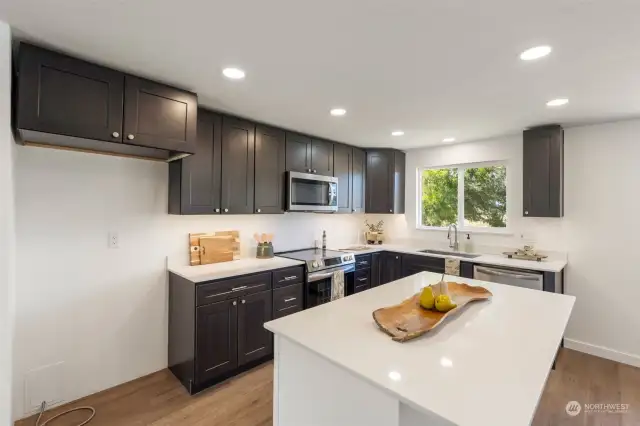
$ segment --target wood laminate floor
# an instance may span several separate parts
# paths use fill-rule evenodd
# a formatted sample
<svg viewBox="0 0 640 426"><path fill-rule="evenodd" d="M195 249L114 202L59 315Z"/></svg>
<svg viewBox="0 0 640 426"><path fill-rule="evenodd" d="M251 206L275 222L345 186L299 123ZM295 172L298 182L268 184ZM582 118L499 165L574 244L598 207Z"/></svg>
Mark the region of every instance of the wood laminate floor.
<svg viewBox="0 0 640 426"><path fill-rule="evenodd" d="M115 426L170 425L193 426L217 425L232 426L263 426L272 425L272 387L273 365L269 363L191 398L169 371L165 370L90 396L47 413L45 419L59 412L75 406L91 405L98 411L90 426ZM532 425L539 426L640 426L640 369L569 350L563 349L560 354L556 370L551 372ZM629 412L622 414L592 413L582 412L573 418L567 414L565 408L568 402L573 400L583 403L619 403L630 404ZM79 424L87 415L83 413L74 413L62 419L52 422L50 426L73 426ZM36 416L16 422L16 426L33 426ZM491 401L496 407L496 416L500 416L500 405L510 401Z"/></svg>

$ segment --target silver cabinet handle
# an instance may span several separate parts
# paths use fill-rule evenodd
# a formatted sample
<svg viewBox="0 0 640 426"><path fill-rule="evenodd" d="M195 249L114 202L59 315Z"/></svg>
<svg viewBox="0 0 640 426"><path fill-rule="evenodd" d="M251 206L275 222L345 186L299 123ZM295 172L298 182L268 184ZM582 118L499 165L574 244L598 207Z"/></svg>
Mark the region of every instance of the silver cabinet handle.
<svg viewBox="0 0 640 426"><path fill-rule="evenodd" d="M396 256L396 259L399 259L399 256Z"/></svg>
<svg viewBox="0 0 640 426"><path fill-rule="evenodd" d="M242 290L247 288L247 286L242 286L238 287L232 288L232 291L237 291Z"/></svg>
<svg viewBox="0 0 640 426"><path fill-rule="evenodd" d="M524 211L524 214L527 215L530 213L528 211Z"/></svg>
<svg viewBox="0 0 640 426"><path fill-rule="evenodd" d="M286 299L283 301L286 303L293 301L294 301L298 298L295 297L290 298Z"/></svg>
<svg viewBox="0 0 640 426"><path fill-rule="evenodd" d="M368 264L368 261L363 261L359 262L360 265L364 265Z"/></svg>
<svg viewBox="0 0 640 426"><path fill-rule="evenodd" d="M284 277L284 279L285 281L292 280L297 278L297 276L293 275L295 276L290 276Z"/></svg>
<svg viewBox="0 0 640 426"><path fill-rule="evenodd" d="M130 134L126 137L130 140L132 140L136 137L132 134Z"/></svg>
<svg viewBox="0 0 640 426"><path fill-rule="evenodd" d="M310 173L312 172L312 169L307 169L307 172Z"/></svg>
<svg viewBox="0 0 640 426"><path fill-rule="evenodd" d="M246 302L244 299L240 302L243 304L247 303Z"/></svg>
<svg viewBox="0 0 640 426"><path fill-rule="evenodd" d="M363 281L367 281L367 278L358 278L358 281L365 282Z"/></svg>
<svg viewBox="0 0 640 426"><path fill-rule="evenodd" d="M219 213L220 211L219 207L218 209L217 207L215 210L216 213Z"/></svg>
<svg viewBox="0 0 640 426"><path fill-rule="evenodd" d="M316 169L313 169L313 173L317 173Z"/></svg>
<svg viewBox="0 0 640 426"><path fill-rule="evenodd" d="M117 138L120 136L118 132L113 132L112 135L112 137Z"/></svg>
<svg viewBox="0 0 640 426"><path fill-rule="evenodd" d="M391 213L394 211L391 209L388 211Z"/></svg>
<svg viewBox="0 0 640 426"><path fill-rule="evenodd" d="M260 213L261 211L261 209L257 209L257 213Z"/></svg>
<svg viewBox="0 0 640 426"><path fill-rule="evenodd" d="M237 302L235 301L233 301L233 306L236 306L237 304Z"/></svg>
<svg viewBox="0 0 640 426"><path fill-rule="evenodd" d="M224 210L225 213L229 211L228 207L227 209L226 207Z"/></svg>

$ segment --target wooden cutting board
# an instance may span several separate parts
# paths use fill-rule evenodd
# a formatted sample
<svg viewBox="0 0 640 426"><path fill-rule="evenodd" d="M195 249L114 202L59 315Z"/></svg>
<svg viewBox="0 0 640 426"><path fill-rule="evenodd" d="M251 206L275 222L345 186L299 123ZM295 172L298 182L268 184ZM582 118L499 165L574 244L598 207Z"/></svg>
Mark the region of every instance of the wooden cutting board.
<svg viewBox="0 0 640 426"><path fill-rule="evenodd" d="M454 315L471 302L481 300L488 300L492 295L491 291L479 286L471 286L454 282L447 282L448 288L451 298L458 306L454 309L446 313L422 308L419 303L420 292L399 304L394 306L382 308L373 312L373 317L377 325L395 341L404 342L418 337L439 326L448 317Z"/></svg>
<svg viewBox="0 0 640 426"><path fill-rule="evenodd" d="M190 265L200 265L235 260L240 258L240 236L239 231L234 230L232 231L219 231L211 233L197 233L189 234L190 256Z"/></svg>

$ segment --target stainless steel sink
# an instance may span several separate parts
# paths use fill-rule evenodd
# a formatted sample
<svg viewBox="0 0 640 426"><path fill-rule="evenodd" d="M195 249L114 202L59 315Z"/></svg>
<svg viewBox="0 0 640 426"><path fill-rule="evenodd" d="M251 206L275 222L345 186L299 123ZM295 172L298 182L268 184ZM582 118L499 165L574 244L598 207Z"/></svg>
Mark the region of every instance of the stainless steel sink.
<svg viewBox="0 0 640 426"><path fill-rule="evenodd" d="M428 249L424 249L426 250L421 250L418 252L424 253L442 255L447 256L451 256L465 258L476 258L482 255L450 251L434 250Z"/></svg>

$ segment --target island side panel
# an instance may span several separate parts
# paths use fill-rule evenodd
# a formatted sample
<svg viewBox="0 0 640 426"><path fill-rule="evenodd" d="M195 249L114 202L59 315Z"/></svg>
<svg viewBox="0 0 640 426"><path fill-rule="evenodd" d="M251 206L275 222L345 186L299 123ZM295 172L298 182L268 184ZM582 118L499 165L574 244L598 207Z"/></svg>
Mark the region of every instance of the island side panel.
<svg viewBox="0 0 640 426"><path fill-rule="evenodd" d="M399 409L400 403L397 399L371 384L353 375L345 370L299 345L281 336L275 335L276 344L274 378L274 426L325 426L348 425L387 426L399 426Z"/></svg>

